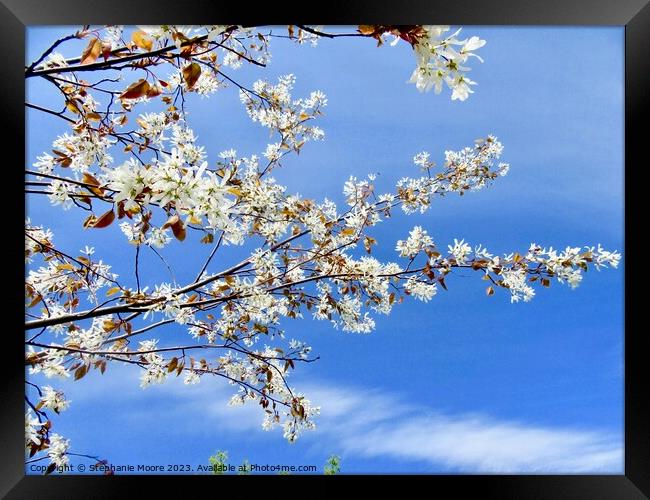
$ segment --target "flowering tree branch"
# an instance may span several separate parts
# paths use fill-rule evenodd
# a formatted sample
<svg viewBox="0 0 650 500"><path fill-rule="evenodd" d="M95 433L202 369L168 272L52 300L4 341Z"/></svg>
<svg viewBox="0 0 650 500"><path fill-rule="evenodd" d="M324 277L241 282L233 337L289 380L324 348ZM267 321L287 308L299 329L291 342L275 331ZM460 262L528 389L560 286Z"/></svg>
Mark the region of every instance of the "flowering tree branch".
<svg viewBox="0 0 650 500"><path fill-rule="evenodd" d="M450 194L481 190L508 173L509 165L499 161L504 147L491 134L459 151L446 151L440 169L425 152L413 156L420 175L399 179L391 192L377 193L373 176L343 182L344 206L289 194L271 175L287 155L298 154L309 141L323 140L324 132L316 123L328 102L320 90L296 99L292 94L296 77L287 74L274 83L262 79L245 86L224 72L248 64L262 68L268 63L270 39L283 36L299 44L316 44L320 38L358 37L375 39L378 44L409 43L417 62L410 81L421 91L450 89L452 99L466 100L472 92L465 65L486 42L475 37L461 40L445 26L361 25L352 33L329 33L320 27L288 26L286 36L271 28L234 26L142 26L127 35L121 27L86 28L54 42L26 71L25 78L41 78L55 87L62 100L60 111L30 101L28 108L61 118L71 126L26 172L25 192L33 196L47 196L52 206L84 211L83 229L91 231L119 227L114 236L135 248L132 277L119 276L87 246L78 253L58 247L50 229L25 221L25 257L30 269L26 281L26 331L40 330L26 338L26 363L32 376L83 378L92 369L103 373L112 362L140 367L142 388L182 374L186 384L196 384L206 375L218 376L238 388L230 404L257 403L263 409L265 430L281 425L289 442L314 425L319 409L286 381L297 364L314 362L310 347L298 339L286 339L282 326L286 320L310 315L345 331L367 333L375 329L375 315L387 314L406 297L429 302L457 269L472 269L486 284L487 296L503 290L513 302L532 300L536 288L548 288L553 280L576 287L588 267L616 267L621 255L598 247L571 247L561 251L533 244L526 250L497 257L482 246L456 240L445 248L418 225L396 243L396 262L381 262L371 255L376 242L371 229L399 209L406 214L425 213L434 201ZM212 165L189 123L185 97L192 93L205 97L233 86L251 122L269 130L272 138L260 156L241 157L233 150L222 151ZM55 468L68 462L69 441L49 433L52 422L42 409L65 410L69 404L61 392L36 386L39 400L27 395L26 444L30 461L48 457ZM157 250L190 239L211 247L208 257L197 261L194 281L177 284L172 267ZM172 276L172 282L145 286L151 279L140 266L144 246L160 257ZM214 273L214 258L226 245L256 248L231 266ZM80 57L67 60L54 49L76 38L89 40ZM152 100L162 104L162 112L145 112ZM128 155L126 161L115 162L115 153ZM81 78L88 73L97 75L94 83ZM141 78L124 81L133 71ZM104 107L95 97L99 95L108 100Z"/></svg>

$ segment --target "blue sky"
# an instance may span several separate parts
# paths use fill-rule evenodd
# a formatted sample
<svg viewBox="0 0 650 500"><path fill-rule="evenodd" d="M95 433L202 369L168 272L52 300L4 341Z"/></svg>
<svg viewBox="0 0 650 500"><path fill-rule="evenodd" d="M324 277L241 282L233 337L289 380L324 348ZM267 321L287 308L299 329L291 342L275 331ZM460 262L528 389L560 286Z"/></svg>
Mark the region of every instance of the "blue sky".
<svg viewBox="0 0 650 500"><path fill-rule="evenodd" d="M307 341L322 359L296 371L292 382L323 407L319 428L289 446L279 432L262 432L260 410L224 406L233 389L217 380L203 379L200 385L188 388L176 382L141 390L135 371L113 365L103 377L93 373L79 382L47 381L64 389L73 404L56 422L58 432L71 439L73 452L98 454L115 464L200 464L218 449L227 449L234 462L322 465L330 453L342 456L343 472L395 473L560 472L623 472L623 262L618 270L589 271L576 291L554 283L550 290L539 290L531 303L510 304L507 292L487 298L479 275L457 274L429 304L407 300L388 317L379 317L372 335L348 334L309 318L284 324L289 335ZM348 176L378 172L378 191L388 191L400 177L417 174L410 158L424 149L440 164L447 149L458 149L491 132L504 144L503 160L511 164L510 173L483 191L438 199L426 215L397 215L375 228L377 258L395 261L394 245L415 225L422 225L443 249L456 238L487 246L494 254L526 250L531 242L558 248L598 244L623 252L623 27L479 27L467 26L462 34L488 40L479 53L486 63L473 60L471 77L479 83L467 102L450 101L449 94L420 93L407 81L416 63L408 45L376 47L371 40L349 39L322 40L318 47L296 46L278 38L272 41L273 62L266 68L244 68L231 75L244 84L293 72L297 78L295 97L320 88L330 100L320 124L327 134L324 142L308 144L297 158L290 157L273 175L291 191L320 200L342 201L342 185ZM206 99L189 96L190 122L213 163L220 151L234 147L240 155L261 154L269 137L267 131L250 123L232 87ZM134 249L126 245L117 227L91 233L81 231L82 214L50 207L45 199L27 198L27 211L33 222L53 228L56 244L73 252L88 243L122 276L131 276ZM59 119L27 110L28 165L67 127ZM164 255L173 262L179 283L193 278L209 249L187 241L164 248ZM72 28L29 28L27 58L32 61L53 40ZM27 90L29 101L59 108L51 89L31 78ZM145 286L170 278L152 254L142 272ZM231 247L216 261L214 271L241 260L241 249ZM82 41L63 54L76 57L84 47Z"/></svg>

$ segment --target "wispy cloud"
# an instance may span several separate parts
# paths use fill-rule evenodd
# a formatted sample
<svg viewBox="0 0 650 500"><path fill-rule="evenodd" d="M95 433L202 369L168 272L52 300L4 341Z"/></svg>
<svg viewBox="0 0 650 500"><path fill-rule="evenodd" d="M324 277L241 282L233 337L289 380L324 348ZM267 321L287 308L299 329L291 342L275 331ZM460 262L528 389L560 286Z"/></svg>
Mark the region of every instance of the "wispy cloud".
<svg viewBox="0 0 650 500"><path fill-rule="evenodd" d="M314 403L322 407L317 430L307 434L302 438L315 448L338 449L343 456L391 459L399 462L401 471L409 471L408 463L426 464L431 472L489 473L623 473L623 450L620 436L599 430L535 425L529 423L498 419L482 413L456 414L441 413L434 408L403 401L398 396L380 391L318 383L301 387ZM105 403L108 394L118 405L130 400L139 402L128 406L129 420L136 422L144 412L156 411L156 406L164 405L167 432L208 432L202 421L220 421L219 428L251 437L252 433L263 433L259 409L254 406L228 407L226 403L233 391L225 384L211 383L207 380L196 386L184 386L179 378L160 386L153 386L143 391L138 387L137 372L117 370L113 378L103 378L100 392L94 384L84 384L86 389L70 383L69 391L80 401L101 395Z"/></svg>
<svg viewBox="0 0 650 500"><path fill-rule="evenodd" d="M314 386L307 391L313 399L324 407L319 430L335 440L346 453L367 457L391 457L398 460L427 462L433 471L447 470L458 472L486 473L623 473L623 449L619 436L591 430L532 425L522 422L497 419L481 413L453 415L444 414L426 406L406 405L393 395L321 386Z"/></svg>

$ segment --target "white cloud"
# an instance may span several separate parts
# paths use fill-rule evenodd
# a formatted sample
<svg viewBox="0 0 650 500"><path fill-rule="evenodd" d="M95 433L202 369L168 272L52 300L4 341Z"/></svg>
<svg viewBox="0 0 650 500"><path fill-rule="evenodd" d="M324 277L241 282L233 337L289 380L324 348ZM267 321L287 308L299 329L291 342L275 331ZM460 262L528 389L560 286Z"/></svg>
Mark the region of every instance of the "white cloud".
<svg viewBox="0 0 650 500"><path fill-rule="evenodd" d="M591 430L532 425L520 422L496 419L483 414L446 415L424 406L405 405L395 397L361 390L337 389L315 386L304 390L324 408L319 431L337 440L339 445L346 453L368 457L392 457L396 459L425 462L431 465L431 471L450 470L457 472L485 473L623 473L623 447L617 436ZM341 401L345 401L345 416L338 411Z"/></svg>
<svg viewBox="0 0 650 500"><path fill-rule="evenodd" d="M316 449L322 447L327 453L336 448L343 456L371 458L376 457L397 460L401 472L409 472L409 463L427 464L431 472L491 473L623 473L622 437L596 430L535 425L529 423L498 419L481 413L450 415L424 405L406 402L395 396L377 390L321 384L301 384L301 388L314 403L322 407L317 429L301 437ZM137 371L117 369L111 376L98 377L86 383L64 384L69 395L81 403L89 403L88 398L102 397L104 404L128 406L129 421L136 422L140 416L166 401L175 400L173 405L165 404L166 429L173 433L208 432L213 427L202 423L218 421L220 432L224 429L250 437L256 432L267 434L261 428L262 414L256 406L230 407L226 403L235 390L226 384L206 379L196 386L185 386L180 378L170 380L162 385L140 390ZM137 404L124 405L125 401L139 400ZM107 396L115 402L106 401Z"/></svg>

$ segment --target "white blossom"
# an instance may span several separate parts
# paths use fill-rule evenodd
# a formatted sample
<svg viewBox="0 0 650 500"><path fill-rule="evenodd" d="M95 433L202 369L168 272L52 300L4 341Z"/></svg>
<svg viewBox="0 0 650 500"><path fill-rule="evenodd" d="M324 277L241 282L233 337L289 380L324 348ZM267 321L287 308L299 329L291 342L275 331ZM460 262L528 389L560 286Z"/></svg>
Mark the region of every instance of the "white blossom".
<svg viewBox="0 0 650 500"><path fill-rule="evenodd" d="M63 392L54 390L51 386L43 386L43 395L41 399L42 407L51 409L57 413L59 413L64 410L70 405L70 401L66 399Z"/></svg>
<svg viewBox="0 0 650 500"><path fill-rule="evenodd" d="M421 226L415 226L410 232L407 240L400 240L397 242L396 249L402 257L408 257L412 258L425 248L434 245L433 240Z"/></svg>
<svg viewBox="0 0 650 500"><path fill-rule="evenodd" d="M26 446L30 446L32 443L36 445L41 445L41 439L39 433L39 431L42 427L44 423L39 420L34 414L32 410L28 407L25 417L25 436Z"/></svg>
<svg viewBox="0 0 650 500"><path fill-rule="evenodd" d="M427 303L437 292L437 288L435 284L425 283L421 281L414 277L410 277L404 285L404 289L417 299Z"/></svg>
<svg viewBox="0 0 650 500"><path fill-rule="evenodd" d="M466 100L472 91L469 86L477 84L465 75L470 69L462 65L470 57L475 57L482 62L481 58L472 52L484 46L486 42L475 36L465 40L460 40L455 36L459 34L460 29L450 36L443 38L443 34L450 30L448 26L424 26L424 35L418 38L414 46L417 62L417 66L410 78L409 83L414 83L419 91L426 92L434 88L437 95L441 92L445 83L452 91L452 100ZM453 47L461 45L461 49L458 51Z"/></svg>
<svg viewBox="0 0 650 500"><path fill-rule="evenodd" d="M51 463L58 467L63 467L69 463L69 458L67 454L70 446L68 439L65 439L58 434L52 434L49 439L49 446L47 453Z"/></svg>
<svg viewBox="0 0 650 500"><path fill-rule="evenodd" d="M458 264L465 264L467 256L471 253L472 250L470 246L463 240L458 241L457 239L454 239L454 245L448 245L449 251L452 255Z"/></svg>

